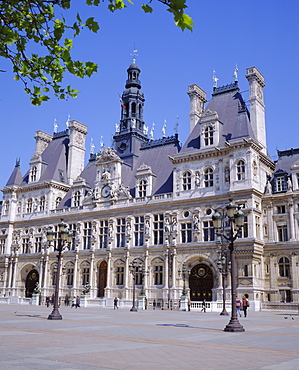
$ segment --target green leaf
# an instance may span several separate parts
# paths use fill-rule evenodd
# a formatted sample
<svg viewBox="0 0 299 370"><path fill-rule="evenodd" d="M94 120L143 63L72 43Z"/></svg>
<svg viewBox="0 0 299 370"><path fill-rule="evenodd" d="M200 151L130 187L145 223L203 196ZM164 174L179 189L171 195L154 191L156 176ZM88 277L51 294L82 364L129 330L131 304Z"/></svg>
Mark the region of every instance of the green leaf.
<svg viewBox="0 0 299 370"><path fill-rule="evenodd" d="M100 28L97 22L95 20L94 22L94 17L91 17L87 19L85 23L87 27L91 30L96 33Z"/></svg>
<svg viewBox="0 0 299 370"><path fill-rule="evenodd" d="M145 13L151 13L153 12L153 8L150 6L146 4L142 4L142 9L143 9Z"/></svg>

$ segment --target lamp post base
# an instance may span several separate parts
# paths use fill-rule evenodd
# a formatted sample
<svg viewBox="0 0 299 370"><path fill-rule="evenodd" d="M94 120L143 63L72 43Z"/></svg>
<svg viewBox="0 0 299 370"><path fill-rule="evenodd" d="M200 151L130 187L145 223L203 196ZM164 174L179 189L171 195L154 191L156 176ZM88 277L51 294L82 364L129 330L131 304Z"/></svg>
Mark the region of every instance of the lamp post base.
<svg viewBox="0 0 299 370"><path fill-rule="evenodd" d="M134 305L130 310L130 311L135 312L137 312L137 309Z"/></svg>
<svg viewBox="0 0 299 370"><path fill-rule="evenodd" d="M219 314L222 316L229 316L229 314L225 309Z"/></svg>
<svg viewBox="0 0 299 370"><path fill-rule="evenodd" d="M48 316L48 320L62 320L62 315L58 312L60 311L56 311L52 310L54 311Z"/></svg>
<svg viewBox="0 0 299 370"><path fill-rule="evenodd" d="M224 331L231 332L244 332L245 330L243 326L239 323L238 319L234 319L232 318L229 323L228 323L224 329Z"/></svg>

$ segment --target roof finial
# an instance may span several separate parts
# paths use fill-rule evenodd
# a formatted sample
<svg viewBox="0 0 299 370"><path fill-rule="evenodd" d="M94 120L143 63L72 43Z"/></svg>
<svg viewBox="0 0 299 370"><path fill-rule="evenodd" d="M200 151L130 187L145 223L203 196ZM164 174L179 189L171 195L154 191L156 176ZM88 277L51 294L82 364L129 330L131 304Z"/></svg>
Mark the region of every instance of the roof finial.
<svg viewBox="0 0 299 370"><path fill-rule="evenodd" d="M100 141L100 151L102 151L104 147L103 137L101 134Z"/></svg>
<svg viewBox="0 0 299 370"><path fill-rule="evenodd" d="M138 54L138 50L135 48L135 44L134 42L134 46L133 53L130 55L133 56L133 62L135 65L136 61L136 57L138 56L137 52Z"/></svg>
<svg viewBox="0 0 299 370"><path fill-rule="evenodd" d="M66 128L68 129L69 128L70 116L69 114L66 122Z"/></svg>
<svg viewBox="0 0 299 370"><path fill-rule="evenodd" d="M217 88L217 83L219 79L216 77L216 72L217 71L213 70L213 79L214 83L213 84L213 88Z"/></svg>
<svg viewBox="0 0 299 370"><path fill-rule="evenodd" d="M162 128L162 137L165 138L166 136L166 124L167 122L165 118L164 120L164 124Z"/></svg>
<svg viewBox="0 0 299 370"><path fill-rule="evenodd" d="M18 158L16 159L16 163L15 167L19 167L20 165L20 158Z"/></svg>
<svg viewBox="0 0 299 370"><path fill-rule="evenodd" d="M154 138L154 128L155 124L153 121L152 127L150 133L150 139L153 140Z"/></svg>
<svg viewBox="0 0 299 370"><path fill-rule="evenodd" d="M91 138L90 147L90 154L94 154L94 152L95 146L93 142L93 138Z"/></svg>
<svg viewBox="0 0 299 370"><path fill-rule="evenodd" d="M236 67L233 74L234 80L236 82L238 82L238 69L237 64L236 62Z"/></svg>
<svg viewBox="0 0 299 370"><path fill-rule="evenodd" d="M177 135L178 131L179 121L179 117L177 114L177 121L174 126L174 131Z"/></svg>
<svg viewBox="0 0 299 370"><path fill-rule="evenodd" d="M57 133L58 125L55 117L54 122L54 127L53 132L56 133Z"/></svg>

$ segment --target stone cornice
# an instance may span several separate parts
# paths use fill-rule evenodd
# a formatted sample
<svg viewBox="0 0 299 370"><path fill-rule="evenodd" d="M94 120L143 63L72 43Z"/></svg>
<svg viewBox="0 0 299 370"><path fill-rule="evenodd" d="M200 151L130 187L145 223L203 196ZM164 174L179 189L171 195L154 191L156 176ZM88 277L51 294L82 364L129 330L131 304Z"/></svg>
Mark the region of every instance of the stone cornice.
<svg viewBox="0 0 299 370"><path fill-rule="evenodd" d="M55 188L66 192L70 189L71 185L63 184L58 182L50 181L45 181L43 182L34 184L30 184L25 186L9 186L2 189L3 194L8 194L14 192L18 193L22 193L48 188Z"/></svg>

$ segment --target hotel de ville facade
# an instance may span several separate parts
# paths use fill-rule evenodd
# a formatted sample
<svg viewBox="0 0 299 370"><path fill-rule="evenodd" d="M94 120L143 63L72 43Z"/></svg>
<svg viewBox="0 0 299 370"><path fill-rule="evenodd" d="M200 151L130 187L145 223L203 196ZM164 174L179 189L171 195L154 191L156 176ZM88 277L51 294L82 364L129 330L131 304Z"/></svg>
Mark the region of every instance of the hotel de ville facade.
<svg viewBox="0 0 299 370"><path fill-rule="evenodd" d="M121 99L120 123L116 125L113 148L103 148L96 154L92 149L86 166L85 161L87 126L75 120L70 121L67 130L51 134L36 130L36 147L26 172L22 174L19 160L3 189L0 223L0 302L25 301L30 299L38 282L42 305L46 297L54 294L57 262L55 244L49 245L46 234L51 226L56 233L61 219L68 224L73 240L63 252L60 282L60 298L79 296L86 285L90 285L88 304L110 306L116 296L121 304L128 306L132 300L133 276L129 268L133 260L142 266L142 271L136 270L136 297L144 291L148 309L154 302L161 307L177 307L184 285L193 304L207 300L211 309L220 310L222 306L222 277L217 265L227 245L215 231L212 219L215 210L225 210L230 198L245 213L245 224L235 242L237 265L237 289L239 297L247 293L253 309L257 310L280 303L291 304L299 300L298 252L299 230L299 150L292 149L278 153L278 160L273 162L267 152L264 95L264 77L256 67L247 68L245 76L249 85L249 102L245 104L236 79L229 85L213 88L212 96L208 100L204 91L196 84L190 85L187 92L190 99L190 133L186 142L180 145L178 134L154 140L143 119L145 97L141 91L140 70L134 59L127 71L127 79ZM230 296L230 277L225 283L228 301ZM187 273L179 274L185 266Z"/></svg>

